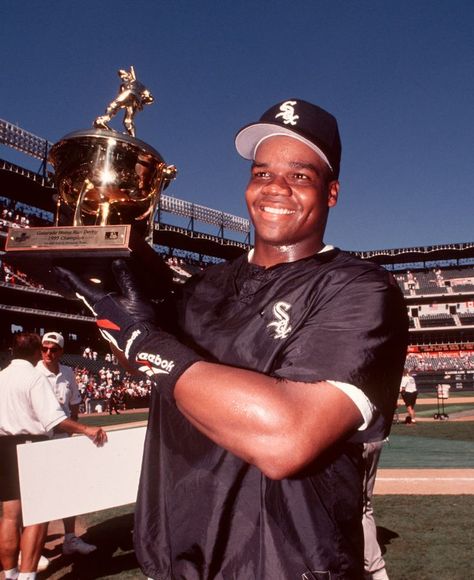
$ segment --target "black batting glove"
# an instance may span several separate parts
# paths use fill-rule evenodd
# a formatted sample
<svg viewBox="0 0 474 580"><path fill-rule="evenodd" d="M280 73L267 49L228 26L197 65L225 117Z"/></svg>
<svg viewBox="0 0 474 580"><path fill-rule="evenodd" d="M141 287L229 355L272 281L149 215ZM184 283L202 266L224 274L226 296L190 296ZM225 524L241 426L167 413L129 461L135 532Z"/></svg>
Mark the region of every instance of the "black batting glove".
<svg viewBox="0 0 474 580"><path fill-rule="evenodd" d="M96 318L96 322L103 337L125 356L129 363L138 371L153 379L163 392L171 395L176 381L187 368L202 358L191 349L182 344L173 336L159 329L154 322L154 309L150 302L144 299L133 276L124 260L115 260L112 264L112 269L122 294L109 294L85 282L75 274L68 270L60 267L55 268L57 278L68 290L72 290L76 295L91 311Z"/></svg>
<svg viewBox="0 0 474 580"><path fill-rule="evenodd" d="M92 284L84 282L78 275L62 267L56 267L55 271L58 281L69 290L73 291L77 297L83 302L96 318L96 323L103 337L117 349L125 353L127 342L134 330L140 328L140 335L145 335L153 325L155 316L153 306L141 294L140 290L125 261L119 259L112 262L112 270L121 293L108 294Z"/></svg>

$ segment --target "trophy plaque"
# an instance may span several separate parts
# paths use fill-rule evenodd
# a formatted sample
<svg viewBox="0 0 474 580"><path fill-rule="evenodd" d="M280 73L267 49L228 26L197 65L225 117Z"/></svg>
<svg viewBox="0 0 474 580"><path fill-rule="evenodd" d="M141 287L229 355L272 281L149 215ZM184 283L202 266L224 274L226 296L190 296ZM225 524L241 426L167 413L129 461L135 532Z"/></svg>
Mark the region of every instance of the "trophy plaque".
<svg viewBox="0 0 474 580"><path fill-rule="evenodd" d="M21 266L33 277L50 289L56 289L52 272L53 265L61 265L106 287L110 286L110 263L115 257L135 257L143 263L133 269L148 270L158 257L151 247L153 236L153 218L162 190L175 178L176 170L173 165L167 165L156 149L135 137L134 115L155 100L147 88L136 79L134 68L120 71L121 85L117 96L108 106L104 115L97 117L93 128L68 134L54 144L49 153L48 160L55 170L54 177L57 193L55 225L50 227L10 228L7 235L6 250L8 260ZM123 122L125 133L120 133L109 126L110 121L121 109L125 112Z"/></svg>

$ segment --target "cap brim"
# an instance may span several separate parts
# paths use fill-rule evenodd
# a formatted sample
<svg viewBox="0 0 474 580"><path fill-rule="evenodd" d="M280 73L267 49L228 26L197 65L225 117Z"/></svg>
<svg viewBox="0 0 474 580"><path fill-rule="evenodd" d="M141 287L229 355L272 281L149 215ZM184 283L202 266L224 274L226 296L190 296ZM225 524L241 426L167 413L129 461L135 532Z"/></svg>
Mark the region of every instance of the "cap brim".
<svg viewBox="0 0 474 580"><path fill-rule="evenodd" d="M65 343L61 344L61 340L56 338L53 336L49 336L47 332L43 337L42 340L42 344L44 344L46 342L50 342L57 345L61 348L64 348L64 344Z"/></svg>
<svg viewBox="0 0 474 580"><path fill-rule="evenodd" d="M272 136L289 136L305 144L311 149L332 169L328 159L321 149L309 140L289 128L283 127L279 124L263 123L256 123L245 127L239 131L235 138L235 145L239 154L246 159L253 160L255 157L255 153L258 146L263 140Z"/></svg>

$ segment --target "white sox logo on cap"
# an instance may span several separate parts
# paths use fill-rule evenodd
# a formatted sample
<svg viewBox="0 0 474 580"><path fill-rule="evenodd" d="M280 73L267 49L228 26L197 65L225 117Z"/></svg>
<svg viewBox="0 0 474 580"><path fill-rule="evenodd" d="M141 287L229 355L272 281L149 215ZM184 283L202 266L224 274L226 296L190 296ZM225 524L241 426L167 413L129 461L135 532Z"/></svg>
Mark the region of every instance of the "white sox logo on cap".
<svg viewBox="0 0 474 580"><path fill-rule="evenodd" d="M298 120L300 116L295 114L294 106L297 104L297 101L285 101L280 107L281 112L275 115L275 118L282 117L283 123L285 124L296 125L297 118Z"/></svg>

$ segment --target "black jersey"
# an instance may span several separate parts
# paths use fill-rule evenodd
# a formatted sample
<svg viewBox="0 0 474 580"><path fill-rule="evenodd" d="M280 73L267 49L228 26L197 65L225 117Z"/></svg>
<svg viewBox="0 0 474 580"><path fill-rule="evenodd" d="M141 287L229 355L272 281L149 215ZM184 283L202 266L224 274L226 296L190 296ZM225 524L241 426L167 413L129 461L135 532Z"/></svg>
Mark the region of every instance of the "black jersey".
<svg viewBox="0 0 474 580"><path fill-rule="evenodd" d="M365 431L357 431L293 477L279 481L269 480L257 469L212 442L191 425L171 402L153 394L136 513L135 538L137 555L145 573L155 579L283 580L314 578L349 579L363 577L361 442L387 436L398 393L407 343L407 316L401 292L388 271L335 249L296 262L280 264L266 269L248 263L246 256L210 268L193 278L185 287L179 307L179 328L185 340L213 361L295 381L314 382L328 380L346 382L361 388L376 407L373 423Z"/></svg>

